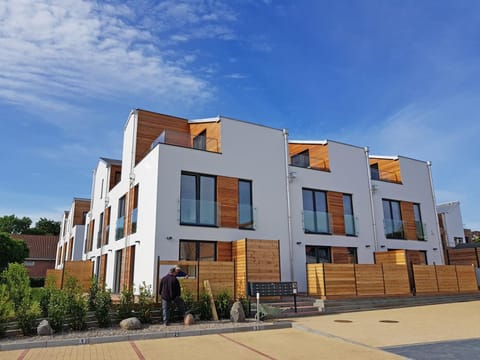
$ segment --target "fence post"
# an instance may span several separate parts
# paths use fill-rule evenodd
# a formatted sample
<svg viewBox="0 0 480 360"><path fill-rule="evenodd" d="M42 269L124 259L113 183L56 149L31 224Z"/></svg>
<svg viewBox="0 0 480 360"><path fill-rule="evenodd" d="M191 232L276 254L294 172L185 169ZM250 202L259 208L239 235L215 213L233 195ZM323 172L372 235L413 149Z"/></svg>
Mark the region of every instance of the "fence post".
<svg viewBox="0 0 480 360"><path fill-rule="evenodd" d="M437 293L441 292L440 291L439 283L438 278L437 269L436 271L436 266L435 262L433 263L435 275L437 287Z"/></svg>

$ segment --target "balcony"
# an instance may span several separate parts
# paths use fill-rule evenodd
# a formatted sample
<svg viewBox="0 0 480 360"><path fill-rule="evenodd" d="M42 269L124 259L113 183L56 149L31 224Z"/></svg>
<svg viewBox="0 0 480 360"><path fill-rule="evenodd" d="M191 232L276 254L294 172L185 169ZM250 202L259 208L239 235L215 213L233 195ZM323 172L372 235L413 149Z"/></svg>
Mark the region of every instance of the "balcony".
<svg viewBox="0 0 480 360"><path fill-rule="evenodd" d="M137 229L137 224L138 212L138 208L134 208L132 211L131 217L132 227L131 232L133 233L131 234L136 233Z"/></svg>
<svg viewBox="0 0 480 360"><path fill-rule="evenodd" d="M219 205L216 201L199 200L187 199L181 199L179 211L180 215L180 224L183 225L210 226L218 226L219 222L219 216L220 212Z"/></svg>
<svg viewBox="0 0 480 360"><path fill-rule="evenodd" d="M405 239L405 236L403 228L403 221L401 220L388 219L384 219L384 229L385 235L387 239Z"/></svg>
<svg viewBox="0 0 480 360"><path fill-rule="evenodd" d="M210 138L202 135L192 135L189 133L166 129L154 140L150 148L154 148L159 143L163 144L179 146L194 149L207 151L212 152L220 152L220 148L218 139L214 138Z"/></svg>
<svg viewBox="0 0 480 360"><path fill-rule="evenodd" d="M119 218L117 218L116 226L115 239L118 240L124 237L124 227L125 217L123 216Z"/></svg>
<svg viewBox="0 0 480 360"><path fill-rule="evenodd" d="M325 171L329 171L328 159L317 158L309 156L305 156L301 154L298 154L291 157L289 165L316 170Z"/></svg>
<svg viewBox="0 0 480 360"><path fill-rule="evenodd" d="M401 184L402 182L399 173L390 171L380 170L378 168L372 167L370 168L371 178L372 180L376 180L394 183Z"/></svg>
<svg viewBox="0 0 480 360"><path fill-rule="evenodd" d="M318 211L304 210L303 213L303 227L305 233L330 234L331 220L331 215L327 212Z"/></svg>
<svg viewBox="0 0 480 360"><path fill-rule="evenodd" d="M426 236L427 233L426 228L426 224L419 221L415 221L415 225L416 229L417 240L424 241L428 240L427 239Z"/></svg>
<svg viewBox="0 0 480 360"><path fill-rule="evenodd" d="M352 215L344 215L345 233L348 236L358 236L358 219Z"/></svg>

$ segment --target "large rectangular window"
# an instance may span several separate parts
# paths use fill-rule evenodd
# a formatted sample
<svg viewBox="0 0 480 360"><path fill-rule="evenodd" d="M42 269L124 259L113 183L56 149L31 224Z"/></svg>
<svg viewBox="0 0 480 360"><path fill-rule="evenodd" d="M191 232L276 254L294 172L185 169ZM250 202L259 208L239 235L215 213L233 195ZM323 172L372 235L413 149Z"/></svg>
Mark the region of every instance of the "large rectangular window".
<svg viewBox="0 0 480 360"><path fill-rule="evenodd" d="M331 254L330 247L320 246L307 246L305 247L306 255L306 263L331 263Z"/></svg>
<svg viewBox="0 0 480 360"><path fill-rule="evenodd" d="M238 207L239 227L245 229L253 229L254 227L253 215L252 198L252 182L247 180L239 180L238 185Z"/></svg>
<svg viewBox="0 0 480 360"><path fill-rule="evenodd" d="M102 245L103 226L104 217L104 213L102 212L100 215L99 219L97 235L97 249L101 247Z"/></svg>
<svg viewBox="0 0 480 360"><path fill-rule="evenodd" d="M180 208L180 223L184 225L194 225L213 226L217 225L216 185L216 179L214 176L186 173L182 173L181 179Z"/></svg>
<svg viewBox="0 0 480 360"><path fill-rule="evenodd" d="M114 275L112 291L114 293L120 293L121 269L122 271L122 250L118 250L116 251L115 252Z"/></svg>
<svg viewBox="0 0 480 360"><path fill-rule="evenodd" d="M303 202L303 209L304 231L307 233L329 233L329 215L327 209L326 193L323 191L304 189L302 190Z"/></svg>
<svg viewBox="0 0 480 360"><path fill-rule="evenodd" d="M345 234L348 235L352 235L352 236L356 235L356 227L353 209L352 195L348 194L343 194L343 206L344 212Z"/></svg>
<svg viewBox="0 0 480 360"><path fill-rule="evenodd" d="M385 232L386 238L395 239L405 239L403 228L403 222L402 220L400 203L399 201L389 200L383 199L384 225Z"/></svg>
<svg viewBox="0 0 480 360"><path fill-rule="evenodd" d="M216 261L216 242L200 241L184 240L180 240L179 260L208 261Z"/></svg>
<svg viewBox="0 0 480 360"><path fill-rule="evenodd" d="M116 240L118 240L124 237L125 214L126 196L126 194L119 199L118 204L117 220L116 229Z"/></svg>
<svg viewBox="0 0 480 360"><path fill-rule="evenodd" d="M416 230L417 239L420 240L425 240L425 233L424 226L422 220L420 208L420 204L413 204L414 213L414 217Z"/></svg>

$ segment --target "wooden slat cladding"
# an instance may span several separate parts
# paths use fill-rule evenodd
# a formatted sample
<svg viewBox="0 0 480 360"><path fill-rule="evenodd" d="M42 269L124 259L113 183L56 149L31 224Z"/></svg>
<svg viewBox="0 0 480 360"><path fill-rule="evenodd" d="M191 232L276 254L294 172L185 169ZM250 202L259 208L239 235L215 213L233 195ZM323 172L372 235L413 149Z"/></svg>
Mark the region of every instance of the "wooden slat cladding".
<svg viewBox="0 0 480 360"><path fill-rule="evenodd" d="M121 179L121 169L122 169L121 165L110 165L110 169L109 174L110 177L109 182L109 192Z"/></svg>
<svg viewBox="0 0 480 360"><path fill-rule="evenodd" d="M373 296L384 295L385 291L382 264L363 264L361 265L355 265L355 276L357 291L357 296Z"/></svg>
<svg viewBox="0 0 480 360"><path fill-rule="evenodd" d="M328 151L328 144L301 144L289 143L289 153L291 157L304 151L307 150L309 151L310 163L310 168L318 170L330 170L329 158Z"/></svg>
<svg viewBox="0 0 480 360"><path fill-rule="evenodd" d="M73 261L73 238L70 238L68 242L68 251L67 260L71 261L72 259Z"/></svg>
<svg viewBox="0 0 480 360"><path fill-rule="evenodd" d="M356 262L355 254L353 254L350 252L348 247L331 247L331 253L332 263L339 264L355 264Z"/></svg>
<svg viewBox="0 0 480 360"><path fill-rule="evenodd" d="M403 224L403 228L405 235L406 240L418 240L417 237L416 227L415 223L413 203L411 202L401 201L400 204Z"/></svg>
<svg viewBox="0 0 480 360"><path fill-rule="evenodd" d="M166 129L172 130L183 133L189 134L189 125L187 120L182 118L166 115L151 112L143 110L137 110L138 117L136 138L135 161L135 166L150 151L150 148L154 140Z"/></svg>
<svg viewBox="0 0 480 360"><path fill-rule="evenodd" d="M354 266L353 264L324 264L325 283L326 295L329 296L356 296L356 288Z"/></svg>
<svg viewBox="0 0 480 360"><path fill-rule="evenodd" d="M344 219L343 198L343 194L338 192L333 192L329 191L327 194L327 205L328 211L331 216L331 219L333 227L332 232L336 235L345 235L345 223Z"/></svg>
<svg viewBox="0 0 480 360"><path fill-rule="evenodd" d="M93 241L94 231L95 223L95 219L93 219L90 223L89 225L87 237L87 252L88 252L92 251Z"/></svg>
<svg viewBox="0 0 480 360"><path fill-rule="evenodd" d="M442 293L442 292L447 293L453 293L458 292L458 288L457 275L456 271L455 266L442 265L438 266L435 266L436 273L438 286L438 291Z"/></svg>
<svg viewBox="0 0 480 360"><path fill-rule="evenodd" d="M410 294L410 283L408 270L406 265L400 265L384 263L382 265L386 295L405 295Z"/></svg>
<svg viewBox="0 0 480 360"><path fill-rule="evenodd" d="M412 250L405 250L407 262L410 266L410 264L421 265L427 265L426 253L424 251Z"/></svg>
<svg viewBox="0 0 480 360"><path fill-rule="evenodd" d="M234 261L235 285L235 299L243 298L247 298L247 240L243 239L232 242L232 260Z"/></svg>
<svg viewBox="0 0 480 360"><path fill-rule="evenodd" d="M107 254L105 254L101 256L99 271L99 286L102 288L106 287L105 286L106 273L107 265Z"/></svg>
<svg viewBox="0 0 480 360"><path fill-rule="evenodd" d="M426 265L413 265L413 271L415 282L415 288L417 293L429 294L438 292L438 287L436 275L435 271L435 267Z"/></svg>
<svg viewBox="0 0 480 360"><path fill-rule="evenodd" d="M217 261L232 261L232 243L230 242L221 241L217 242Z"/></svg>
<svg viewBox="0 0 480 360"><path fill-rule="evenodd" d="M88 212L90 209L90 201L88 200L74 200L74 207L73 222L73 226L78 225L84 225L85 223L85 218L84 214Z"/></svg>
<svg viewBox="0 0 480 360"><path fill-rule="evenodd" d="M220 206L220 227L238 228L238 179L229 177L217 176L217 200Z"/></svg>
<svg viewBox="0 0 480 360"><path fill-rule="evenodd" d="M379 172L380 180L398 183L402 183L401 173L400 168L400 161L397 159L390 159L370 158L369 161L370 165L377 164Z"/></svg>
<svg viewBox="0 0 480 360"><path fill-rule="evenodd" d="M213 122L209 123L190 123L190 131L192 138L198 135L206 129L206 150L214 152L221 152L221 122Z"/></svg>
<svg viewBox="0 0 480 360"><path fill-rule="evenodd" d="M280 269L279 242L276 240L261 240L247 239L247 279L251 282L257 282L280 281Z"/></svg>
<svg viewBox="0 0 480 360"><path fill-rule="evenodd" d="M122 266L120 278L120 292L124 287L127 289L131 289L133 285L134 268L135 262L135 245L126 248L122 250Z"/></svg>
<svg viewBox="0 0 480 360"><path fill-rule="evenodd" d="M459 288L459 292L478 292L478 285L474 266L462 265L456 265L456 270Z"/></svg>
<svg viewBox="0 0 480 360"><path fill-rule="evenodd" d="M454 265L471 265L480 266L479 260L480 258L480 248L473 248L453 249L451 248L446 250L447 254L448 254L449 264Z"/></svg>

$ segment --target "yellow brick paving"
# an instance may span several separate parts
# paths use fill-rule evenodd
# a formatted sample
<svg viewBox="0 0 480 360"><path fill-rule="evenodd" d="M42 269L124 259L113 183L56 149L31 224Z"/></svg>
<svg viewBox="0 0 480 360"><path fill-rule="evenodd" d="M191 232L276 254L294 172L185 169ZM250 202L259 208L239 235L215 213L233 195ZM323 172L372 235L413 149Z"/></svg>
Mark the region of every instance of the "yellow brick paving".
<svg viewBox="0 0 480 360"><path fill-rule="evenodd" d="M23 350L0 351L0 360L19 360L24 354L23 360L53 360L58 359L87 360L106 359L110 360L175 358L180 359L307 359L330 358L379 359L398 359L402 357L382 351L377 347L392 346L440 341L480 338L480 301L427 306L329 315L294 319L294 325L300 328L234 333L135 341L140 354L136 353L130 342L120 342L104 344L71 346L31 349L25 354ZM396 323L384 323L380 320L399 321ZM348 320L352 322L338 322L334 320Z"/></svg>

